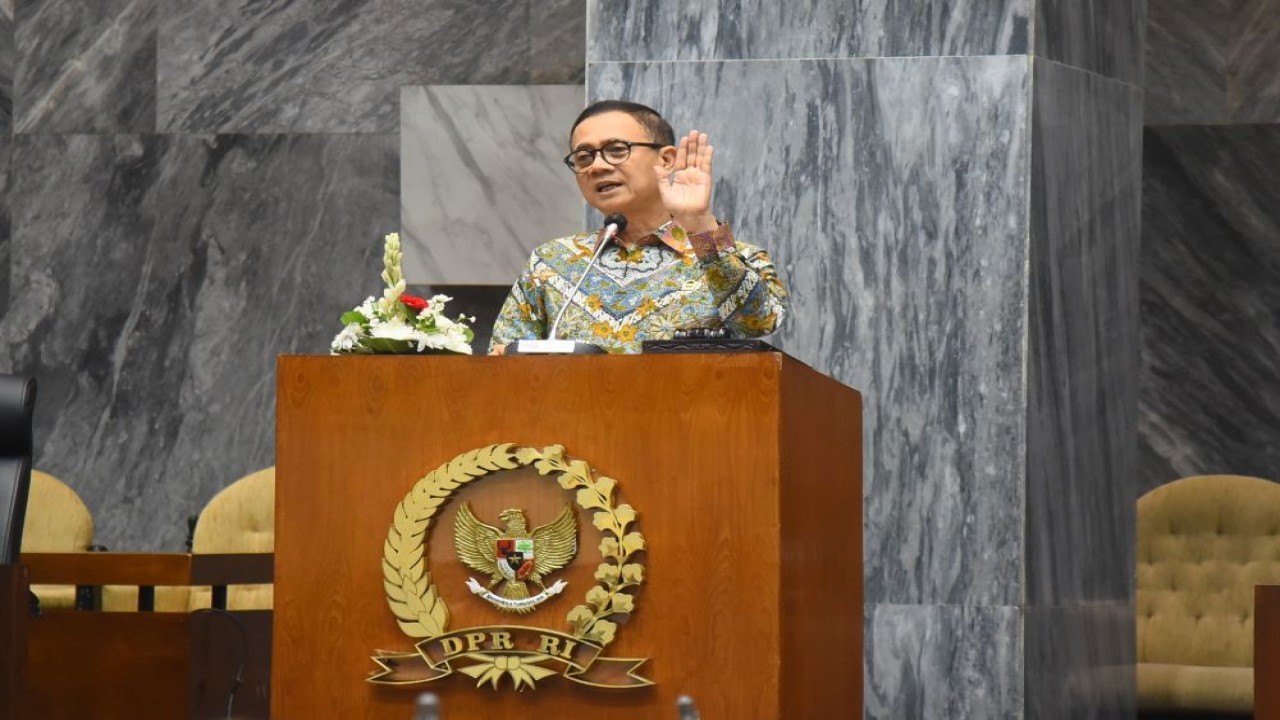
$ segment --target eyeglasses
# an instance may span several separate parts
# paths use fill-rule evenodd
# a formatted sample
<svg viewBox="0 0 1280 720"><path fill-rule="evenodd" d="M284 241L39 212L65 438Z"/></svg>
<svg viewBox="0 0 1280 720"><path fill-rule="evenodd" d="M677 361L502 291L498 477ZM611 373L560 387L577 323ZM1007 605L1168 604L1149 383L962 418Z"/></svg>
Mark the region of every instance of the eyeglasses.
<svg viewBox="0 0 1280 720"><path fill-rule="evenodd" d="M635 142L620 140L611 140L598 149L582 149L574 151L565 156L563 160L566 166L576 174L585 173L593 164L597 153L610 165L618 165L624 162L629 158L633 147L645 147L658 149L666 146L662 144L643 142Z"/></svg>

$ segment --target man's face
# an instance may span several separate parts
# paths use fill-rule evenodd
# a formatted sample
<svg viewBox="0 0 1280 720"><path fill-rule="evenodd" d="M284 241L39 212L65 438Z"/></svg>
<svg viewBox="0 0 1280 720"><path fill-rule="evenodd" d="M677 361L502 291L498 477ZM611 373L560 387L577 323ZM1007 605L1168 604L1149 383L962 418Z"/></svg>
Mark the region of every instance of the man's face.
<svg viewBox="0 0 1280 720"><path fill-rule="evenodd" d="M575 176L581 193L590 205L605 214L619 212L624 214L661 203L654 166L674 164L675 149L671 147L657 149L637 146L632 148L630 156L619 165L610 165L597 153L593 163L586 171ZM571 143L571 150L589 149L597 150L610 141L654 142L644 127L628 114L621 112L608 112L585 119L574 131Z"/></svg>

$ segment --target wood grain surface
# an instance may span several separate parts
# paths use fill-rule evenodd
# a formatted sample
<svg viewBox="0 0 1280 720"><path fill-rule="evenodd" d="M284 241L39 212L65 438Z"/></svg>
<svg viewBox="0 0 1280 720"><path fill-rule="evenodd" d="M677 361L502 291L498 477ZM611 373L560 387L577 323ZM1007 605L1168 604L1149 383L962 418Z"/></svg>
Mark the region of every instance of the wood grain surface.
<svg viewBox="0 0 1280 720"><path fill-rule="evenodd" d="M271 583L273 575L273 555L269 553L219 554L97 552L77 552L73 553L24 553L21 560L28 568L33 583L80 585L120 585L189 586Z"/></svg>
<svg viewBox="0 0 1280 720"><path fill-rule="evenodd" d="M1254 717L1258 720L1280 720L1280 585L1257 585L1255 590L1254 643Z"/></svg>
<svg viewBox="0 0 1280 720"><path fill-rule="evenodd" d="M244 661L243 682L236 694L233 717L267 719L269 710L268 684L270 671L271 614L266 611L238 612L231 615L205 612L189 613L80 612L51 610L30 624L28 695L30 706L28 717L44 720L136 720L140 718L188 718L202 720L226 717L227 700L242 657Z"/></svg>
<svg viewBox="0 0 1280 720"><path fill-rule="evenodd" d="M754 354L579 357L282 357L278 363L276 573L272 701L276 717L407 718L416 690L440 693L446 717L671 718L678 694L692 694L705 718L857 717L861 715L861 525L860 400L858 394L777 353ZM640 670L657 685L643 690L604 691L549 677L532 691L477 689L472 679L457 674L426 686L386 687L366 683L375 650L410 652L415 641L400 631L384 597L382 550L396 507L422 476L460 453L497 442L541 448L555 444L618 482L618 500L635 506L649 547L643 556L647 576L633 612L605 656L651 659ZM564 595L523 618L494 611L460 585L467 575L449 546L459 493L426 532L430 569L451 614L450 631L478 623L526 624L569 632L564 612L584 599L599 560L598 533L580 511L580 549ZM484 477L468 485L478 516L494 526L499 507L524 507L537 527L573 498L546 477Z"/></svg>
<svg viewBox="0 0 1280 720"><path fill-rule="evenodd" d="M26 716L22 711L25 701L26 654L29 605L28 601L26 568L21 565L0 564L0 720L17 720Z"/></svg>

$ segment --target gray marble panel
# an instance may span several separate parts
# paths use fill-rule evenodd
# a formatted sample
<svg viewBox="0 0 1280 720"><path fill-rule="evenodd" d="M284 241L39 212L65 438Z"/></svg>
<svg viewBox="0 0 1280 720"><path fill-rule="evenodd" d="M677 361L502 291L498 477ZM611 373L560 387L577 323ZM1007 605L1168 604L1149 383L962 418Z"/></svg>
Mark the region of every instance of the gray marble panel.
<svg viewBox="0 0 1280 720"><path fill-rule="evenodd" d="M865 635L866 690L864 717L870 720L936 719L1001 720L1023 717L1022 616L1017 607L869 605L866 612Z"/></svg>
<svg viewBox="0 0 1280 720"><path fill-rule="evenodd" d="M1024 667L1025 717L1029 720L1131 720L1136 717L1136 610L1131 602L1118 601L1074 605L1066 607L1029 607L1024 616Z"/></svg>
<svg viewBox="0 0 1280 720"><path fill-rule="evenodd" d="M1138 279L1141 209L1141 90L1133 86L1072 67L1036 60L1033 124L1027 416L1026 567L1027 603L1061 605L1078 601L1131 600L1133 592L1137 458L1136 428L1139 340Z"/></svg>
<svg viewBox="0 0 1280 720"><path fill-rule="evenodd" d="M156 66L156 0L45 0L41 2L21 2L16 5L15 30L18 57L14 87L14 121L16 132L85 133L99 132L140 133L155 130Z"/></svg>
<svg viewBox="0 0 1280 720"><path fill-rule="evenodd" d="M572 82L582 77L581 41L574 38L575 13L585 13L582 3L561 0L545 5L527 0L369 0L317 3L294 0L192 0L184 3L162 3L159 42L159 128L171 131L215 132L389 132L397 129L399 90L401 85ZM532 36L541 36L535 55Z"/></svg>
<svg viewBox="0 0 1280 720"><path fill-rule="evenodd" d="M1028 53L1031 0L922 0L907 3L890 0L793 0L785 3L774 0L688 0L678 3L661 0L588 0L587 61L639 61L833 58L959 55L1017 54Z"/></svg>
<svg viewBox="0 0 1280 720"><path fill-rule="evenodd" d="M16 60L16 52L14 30L14 0L0 0L0 138L6 138L12 131L13 93L14 68Z"/></svg>
<svg viewBox="0 0 1280 720"><path fill-rule="evenodd" d="M1229 70L1231 96L1234 101L1232 120L1239 123L1280 123L1280 0L1245 0L1236 18L1234 38L1230 48L1231 63Z"/></svg>
<svg viewBox="0 0 1280 720"><path fill-rule="evenodd" d="M1280 276L1280 125L1147 128L1144 145L1142 253L1141 263L1142 359L1139 426L1142 450L1141 492L1187 475L1215 473L1245 474L1280 480L1280 286L1275 279Z"/></svg>
<svg viewBox="0 0 1280 720"><path fill-rule="evenodd" d="M1047 59L1141 86L1142 81L1143 37L1145 27L1144 0L1037 0L1035 19L1035 56Z"/></svg>
<svg viewBox="0 0 1280 720"><path fill-rule="evenodd" d="M1240 0L1148 0L1145 58L1145 123L1150 124L1173 124L1221 121L1230 115L1227 74L1228 54Z"/></svg>
<svg viewBox="0 0 1280 720"><path fill-rule="evenodd" d="M1023 356L1029 159L1029 63L1025 56L876 60L618 64L588 65L589 97L623 96L654 104L682 131L692 126L708 131L717 150L714 210L735 225L737 236L770 250L792 292L791 316L773 340L802 361L864 392L866 598L870 602L1014 605L1021 597L1024 434Z"/></svg>
<svg viewBox="0 0 1280 720"><path fill-rule="evenodd" d="M584 87L568 85L533 86L418 86L402 88L401 99L401 221L406 280L417 283L511 283L527 260L532 249L543 242L580 231L584 203L573 176L560 160L568 150L568 129L583 107Z"/></svg>
<svg viewBox="0 0 1280 720"><path fill-rule="evenodd" d="M0 131L0 319L8 312L10 297L11 273L11 222L9 206L10 182L9 172L12 150L12 136Z"/></svg>
<svg viewBox="0 0 1280 720"><path fill-rule="evenodd" d="M535 84L582 84L585 76L586 26L587 0L538 0L530 3L530 23L528 29L530 37L530 75L528 82ZM442 82L459 82L452 80L446 80Z"/></svg>
<svg viewBox="0 0 1280 720"><path fill-rule="evenodd" d="M1149 0L1146 55L1146 124L1197 124L1280 123L1280 33L1280 0Z"/></svg>
<svg viewBox="0 0 1280 720"><path fill-rule="evenodd" d="M188 515L195 514L216 491L247 472L274 462L274 369L277 352L325 352L341 313L380 287L381 234L395 228L398 203L396 136L79 136L33 135L19 137L14 157L13 303L0 321L0 367L40 378L36 465L66 480L84 496L97 521L98 539L114 549L181 550Z"/></svg>

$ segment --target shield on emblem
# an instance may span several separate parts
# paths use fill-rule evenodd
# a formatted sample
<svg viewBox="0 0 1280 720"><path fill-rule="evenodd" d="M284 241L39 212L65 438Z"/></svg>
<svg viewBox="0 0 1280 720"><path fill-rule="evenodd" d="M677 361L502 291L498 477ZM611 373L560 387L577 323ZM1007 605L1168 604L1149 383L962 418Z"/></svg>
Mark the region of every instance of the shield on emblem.
<svg viewBox="0 0 1280 720"><path fill-rule="evenodd" d="M532 570L534 565L534 541L530 538L498 538L496 545L496 559L500 562L506 564L519 580L524 580Z"/></svg>

